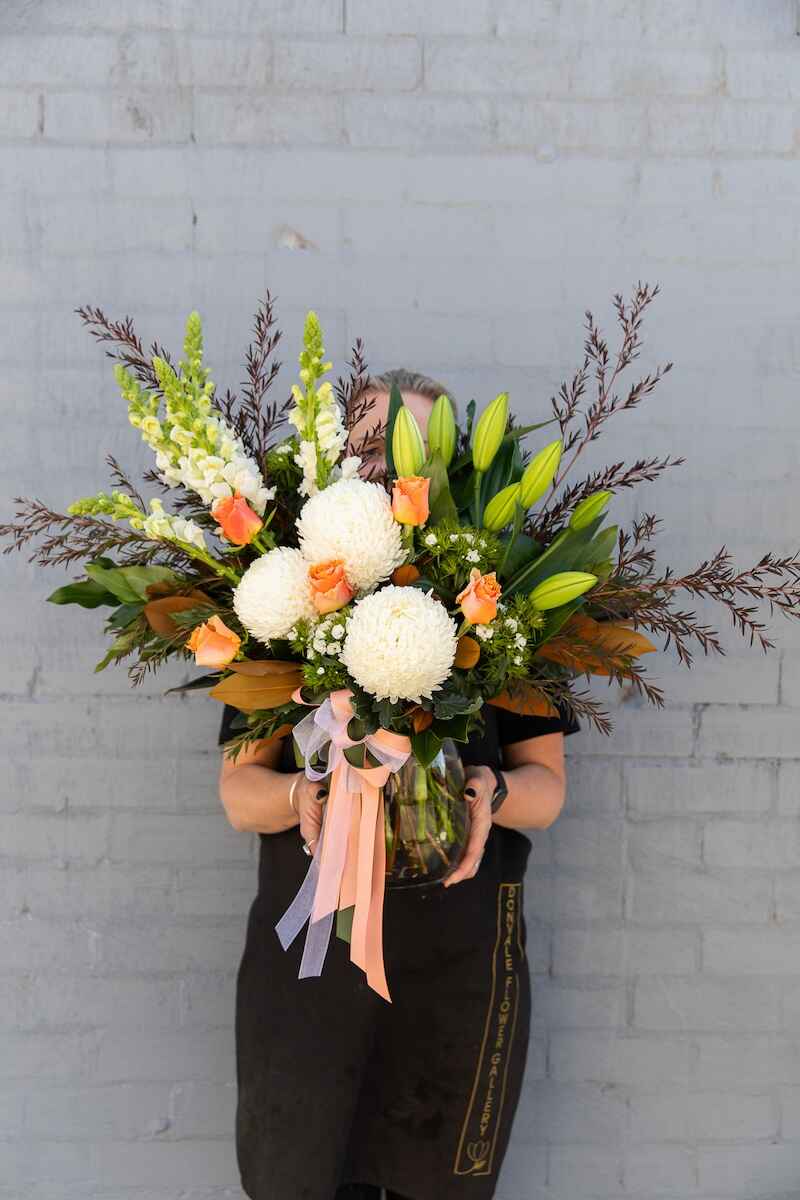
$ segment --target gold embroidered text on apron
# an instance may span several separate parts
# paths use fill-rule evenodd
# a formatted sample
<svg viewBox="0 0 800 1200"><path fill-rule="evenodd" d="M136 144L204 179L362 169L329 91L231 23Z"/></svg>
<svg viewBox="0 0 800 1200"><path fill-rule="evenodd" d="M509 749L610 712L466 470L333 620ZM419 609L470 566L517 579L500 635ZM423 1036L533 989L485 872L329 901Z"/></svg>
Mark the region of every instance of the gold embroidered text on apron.
<svg viewBox="0 0 800 1200"><path fill-rule="evenodd" d="M489 1175L491 1171L504 1100L511 1049L515 1031L519 1002L519 968L524 956L521 940L520 908L522 893L522 883L501 883L498 890L497 932L492 961L492 985L483 1039L478 1059L473 1087L460 1139L453 1170L456 1175Z"/></svg>

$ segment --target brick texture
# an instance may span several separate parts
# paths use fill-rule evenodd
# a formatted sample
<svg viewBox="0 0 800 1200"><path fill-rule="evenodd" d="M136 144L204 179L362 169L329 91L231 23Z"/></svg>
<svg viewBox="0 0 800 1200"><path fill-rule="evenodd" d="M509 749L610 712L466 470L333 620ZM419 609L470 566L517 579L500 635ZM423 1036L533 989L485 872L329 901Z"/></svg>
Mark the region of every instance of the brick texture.
<svg viewBox="0 0 800 1200"><path fill-rule="evenodd" d="M7 0L0 8L0 374L6 441L3 496L37 493L57 507L104 484L103 451L132 464L147 461L131 435L100 349L83 331L72 309L91 301L176 349L186 311L201 309L216 381L237 387L252 312L266 285L277 295L290 365L306 307L318 307L335 361L362 335L375 370L405 363L448 380L464 401L507 387L522 417L540 420L561 380L581 359L583 309L609 320L611 295L643 278L662 283L643 362L676 360L657 396L617 424L612 458L601 440L586 466L643 454L686 454L686 466L614 505L623 521L645 508L664 516L659 555L681 570L725 542L744 565L767 549L794 550L797 536L800 328L797 318L800 50L794 0L438 0L131 0ZM768 657L747 649L723 625L727 654L688 673L669 655L651 656L649 671L668 693L664 712L612 695L613 741L586 730L569 740L569 803L552 831L537 834L525 895L535 1003L529 1069L497 1200L777 1200L800 1195L800 631L774 618L780 648ZM0 1200L241 1200L234 1153L234 984L256 879L256 839L230 830L216 796L218 708L207 700L163 696L180 671L130 692L124 672L91 673L101 653L101 621L43 604L58 583L15 556L7 562L2 724L6 778L0 808Z"/></svg>

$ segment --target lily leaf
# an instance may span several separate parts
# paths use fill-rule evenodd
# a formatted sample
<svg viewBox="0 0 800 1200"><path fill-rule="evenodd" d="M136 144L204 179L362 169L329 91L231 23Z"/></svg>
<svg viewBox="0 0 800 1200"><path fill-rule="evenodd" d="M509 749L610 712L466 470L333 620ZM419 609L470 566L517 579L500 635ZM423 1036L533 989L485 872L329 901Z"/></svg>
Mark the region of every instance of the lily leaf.
<svg viewBox="0 0 800 1200"><path fill-rule="evenodd" d="M503 567L501 578L511 577L538 558L542 551L541 545L528 535L520 533L516 537ZM510 536L509 534L503 541L507 544Z"/></svg>
<svg viewBox="0 0 800 1200"><path fill-rule="evenodd" d="M529 593L536 585L552 575L562 571L577 569L575 564L582 562L582 556L586 548L592 541L603 519L602 515L580 530L567 529L557 536L547 548L527 566L517 573L506 585L504 594L508 597L522 590Z"/></svg>
<svg viewBox="0 0 800 1200"><path fill-rule="evenodd" d="M457 518L457 508L450 490L448 475L444 462L440 454L437 452L422 466L421 473L423 477L430 479L429 497L430 517L431 523L438 524L445 520Z"/></svg>
<svg viewBox="0 0 800 1200"><path fill-rule="evenodd" d="M403 404L402 395L394 382L390 391L390 401L388 410L384 445L387 468L387 473L390 478L394 477L396 473L392 449L392 440L395 421L398 413Z"/></svg>

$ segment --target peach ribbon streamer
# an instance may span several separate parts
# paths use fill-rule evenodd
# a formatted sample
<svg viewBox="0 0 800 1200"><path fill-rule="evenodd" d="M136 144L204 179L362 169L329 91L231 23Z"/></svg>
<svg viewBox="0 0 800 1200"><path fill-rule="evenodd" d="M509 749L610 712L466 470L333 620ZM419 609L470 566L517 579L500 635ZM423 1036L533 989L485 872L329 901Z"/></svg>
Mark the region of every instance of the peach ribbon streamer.
<svg viewBox="0 0 800 1200"><path fill-rule="evenodd" d="M292 904L275 927L285 950L308 920L308 928L299 978L322 974L335 910L354 906L349 958L366 974L368 985L390 1003L383 954L383 909L385 886L385 843L383 789L391 774L400 768L412 752L409 738L382 728L360 739L350 739L346 729L354 713L349 689L337 690L295 727L294 736L304 758L306 777L317 781L331 774L328 798L324 808L323 825L307 875ZM363 744L379 765L359 768L348 762L344 750ZM322 769L313 766L314 758L327 746L327 761ZM300 704L304 702L298 688L293 698Z"/></svg>

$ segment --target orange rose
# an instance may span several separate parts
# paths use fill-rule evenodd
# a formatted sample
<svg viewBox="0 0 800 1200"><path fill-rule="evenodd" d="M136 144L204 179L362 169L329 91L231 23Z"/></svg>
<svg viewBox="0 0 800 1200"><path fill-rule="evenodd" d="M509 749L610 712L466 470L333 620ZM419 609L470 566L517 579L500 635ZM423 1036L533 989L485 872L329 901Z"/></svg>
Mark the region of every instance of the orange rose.
<svg viewBox="0 0 800 1200"><path fill-rule="evenodd" d="M237 490L233 495L219 499L212 504L211 513L219 524L226 539L235 544L243 546L249 544L262 527L263 522Z"/></svg>
<svg viewBox="0 0 800 1200"><path fill-rule="evenodd" d="M484 575L476 568L472 568L470 576L470 581L456 598L466 619L474 625L490 623L496 616L498 601L502 590L494 573Z"/></svg>
<svg viewBox="0 0 800 1200"><path fill-rule="evenodd" d="M215 614L209 620L193 629L191 635L185 644L195 655L196 662L198 666L222 667L231 662L238 652L242 640Z"/></svg>
<svg viewBox="0 0 800 1200"><path fill-rule="evenodd" d="M393 485L392 508L395 519L398 523L410 526L422 526L429 518L429 493L430 479L417 476L407 476L397 479Z"/></svg>
<svg viewBox="0 0 800 1200"><path fill-rule="evenodd" d="M325 614L340 609L352 599L354 592L347 579L342 559L332 559L309 567L309 577L312 601L319 614Z"/></svg>

